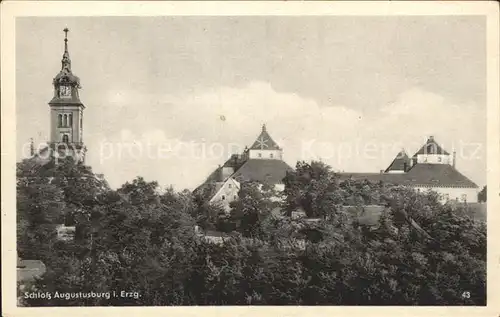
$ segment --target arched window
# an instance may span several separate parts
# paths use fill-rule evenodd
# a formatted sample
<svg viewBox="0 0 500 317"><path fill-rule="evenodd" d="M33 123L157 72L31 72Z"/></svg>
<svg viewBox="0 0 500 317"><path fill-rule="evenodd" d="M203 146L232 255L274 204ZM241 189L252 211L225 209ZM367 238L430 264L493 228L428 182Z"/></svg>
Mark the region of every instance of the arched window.
<svg viewBox="0 0 500 317"><path fill-rule="evenodd" d="M64 134L62 139L63 143L69 143L69 138L67 134Z"/></svg>
<svg viewBox="0 0 500 317"><path fill-rule="evenodd" d="M71 128L73 124L72 115L73 114L70 114L68 115L69 119L69 125Z"/></svg>
<svg viewBox="0 0 500 317"><path fill-rule="evenodd" d="M58 127L62 127L63 122L62 115L63 114L59 114L58 117Z"/></svg>
<svg viewBox="0 0 500 317"><path fill-rule="evenodd" d="M64 114L63 117L63 126L66 127L68 126L68 118L67 114Z"/></svg>

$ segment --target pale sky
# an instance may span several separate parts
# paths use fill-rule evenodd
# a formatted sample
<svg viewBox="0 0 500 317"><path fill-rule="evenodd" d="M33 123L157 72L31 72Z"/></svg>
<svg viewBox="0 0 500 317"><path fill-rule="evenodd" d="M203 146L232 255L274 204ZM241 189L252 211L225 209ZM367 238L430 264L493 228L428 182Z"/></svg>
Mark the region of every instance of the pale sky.
<svg viewBox="0 0 500 317"><path fill-rule="evenodd" d="M448 152L457 151L457 169L482 187L486 181L486 88L485 17L463 17L218 17L146 17L18 18L16 34L17 140L18 158L31 137L38 143L49 139L49 102L53 94L52 79L60 70L65 26L69 28L69 47L73 73L81 78L80 98L86 107L84 117L84 140L88 149L87 163L98 173L103 173L113 188L137 176L157 181L163 186L173 185L178 190L197 187L230 153L251 145L265 122L270 135L284 148L284 158L293 168L297 160L321 159L336 170L354 172L376 172L387 167L402 147L412 156L431 134Z"/></svg>

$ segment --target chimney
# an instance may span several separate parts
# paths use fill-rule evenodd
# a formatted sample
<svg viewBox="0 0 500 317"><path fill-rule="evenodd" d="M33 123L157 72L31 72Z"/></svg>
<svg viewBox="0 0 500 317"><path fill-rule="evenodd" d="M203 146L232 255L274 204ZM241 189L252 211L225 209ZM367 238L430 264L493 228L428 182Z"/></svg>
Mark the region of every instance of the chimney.
<svg viewBox="0 0 500 317"><path fill-rule="evenodd" d="M456 163L456 151L453 151L452 164L452 165L455 169Z"/></svg>
<svg viewBox="0 0 500 317"><path fill-rule="evenodd" d="M384 170L380 170L380 174L383 174L384 172Z"/></svg>
<svg viewBox="0 0 500 317"><path fill-rule="evenodd" d="M433 135L429 136L429 140L428 138L429 141L434 141L434 136Z"/></svg>

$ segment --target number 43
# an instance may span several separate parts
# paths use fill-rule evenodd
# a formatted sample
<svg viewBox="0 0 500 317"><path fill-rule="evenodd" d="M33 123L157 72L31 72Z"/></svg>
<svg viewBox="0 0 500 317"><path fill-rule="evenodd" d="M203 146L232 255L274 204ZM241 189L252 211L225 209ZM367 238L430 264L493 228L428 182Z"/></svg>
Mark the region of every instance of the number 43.
<svg viewBox="0 0 500 317"><path fill-rule="evenodd" d="M466 291L467 292L463 292L461 296L463 297L461 298L468 299L472 296L471 295L470 292Z"/></svg>

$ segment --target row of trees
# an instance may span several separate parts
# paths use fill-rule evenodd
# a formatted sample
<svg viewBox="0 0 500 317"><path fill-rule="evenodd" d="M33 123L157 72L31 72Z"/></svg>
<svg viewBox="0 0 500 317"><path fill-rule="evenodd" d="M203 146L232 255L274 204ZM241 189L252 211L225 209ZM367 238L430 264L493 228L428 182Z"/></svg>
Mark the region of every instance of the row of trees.
<svg viewBox="0 0 500 317"><path fill-rule="evenodd" d="M43 260L48 272L31 287L41 292L138 292L139 297L26 299L24 305L31 306L129 305L464 305L485 305L486 253L486 229L484 223L479 223L438 203L437 196L432 193L417 193L407 188L364 182L340 182L329 167L319 162L299 162L295 171L286 176L282 204L272 198L277 195L272 188L253 183L243 183L238 199L233 203L230 217L221 221L233 223L235 230L223 245L209 243L194 233L195 224L209 229L221 222L216 216L219 210L190 192L160 191L157 183L138 178L113 191L96 177L88 167L73 163L69 157L67 162L35 168L26 161L18 165L18 253L21 258ZM366 202L383 204L388 207L376 226L363 226L339 206ZM63 221L72 222L77 228L75 239L71 241L58 241L53 227ZM293 221L288 217L274 217L276 209L288 214L300 207L311 217L320 218L314 223ZM306 239L305 248L297 244L298 239Z"/></svg>

